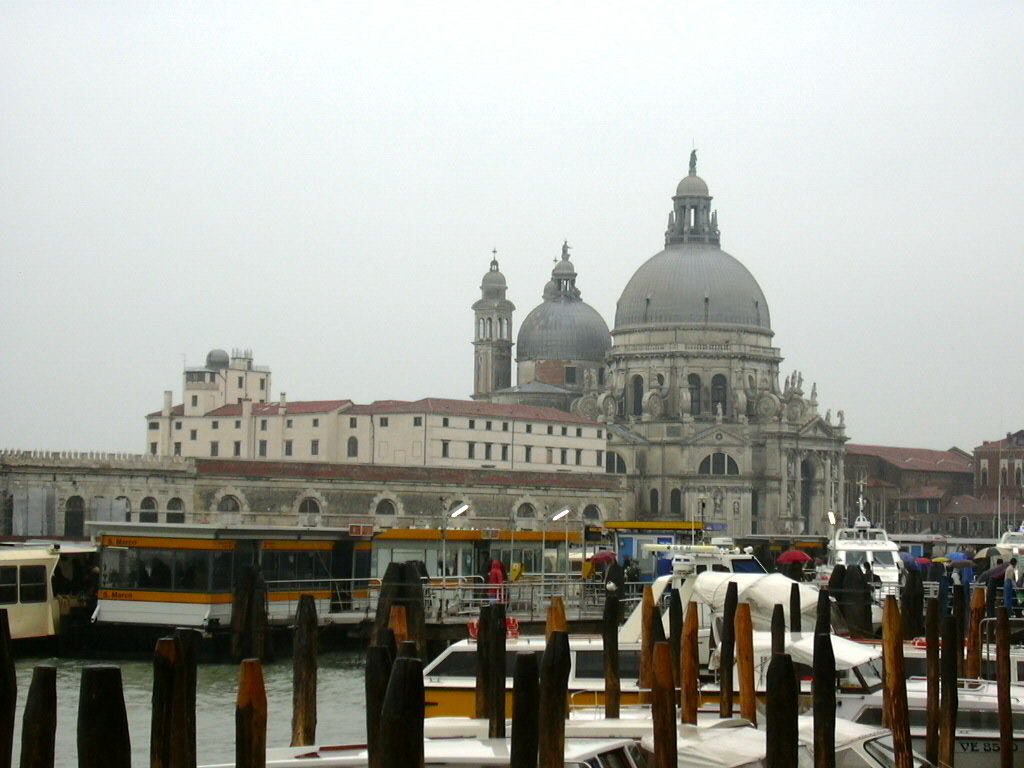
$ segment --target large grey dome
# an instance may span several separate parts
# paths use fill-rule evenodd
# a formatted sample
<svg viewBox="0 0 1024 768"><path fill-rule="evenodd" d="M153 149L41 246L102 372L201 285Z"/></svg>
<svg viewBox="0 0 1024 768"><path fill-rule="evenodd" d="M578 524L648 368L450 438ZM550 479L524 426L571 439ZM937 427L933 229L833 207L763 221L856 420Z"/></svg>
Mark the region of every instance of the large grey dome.
<svg viewBox="0 0 1024 768"><path fill-rule="evenodd" d="M553 300L547 300L532 310L522 322L517 339L517 360L566 360L603 361L611 342L607 325L599 313L587 304L579 300L567 300L561 297Z"/></svg>
<svg viewBox="0 0 1024 768"><path fill-rule="evenodd" d="M206 358L206 367L209 369L216 369L227 368L231 362L228 353L222 349L214 349L209 352Z"/></svg>
<svg viewBox="0 0 1024 768"><path fill-rule="evenodd" d="M615 324L617 330L631 327L657 325L699 325L771 331L769 309L762 290L750 272L736 259L712 243L687 242L671 244L643 264L634 274L622 293L617 306Z"/></svg>

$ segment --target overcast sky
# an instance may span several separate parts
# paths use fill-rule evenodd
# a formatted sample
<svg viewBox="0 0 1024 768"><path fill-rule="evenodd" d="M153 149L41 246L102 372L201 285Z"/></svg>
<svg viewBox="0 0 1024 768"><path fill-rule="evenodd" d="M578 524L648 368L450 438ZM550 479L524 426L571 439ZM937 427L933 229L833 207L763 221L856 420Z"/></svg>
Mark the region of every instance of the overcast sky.
<svg viewBox="0 0 1024 768"><path fill-rule="evenodd" d="M181 402L181 364L200 365L210 348L250 347L289 399L467 397L473 389L471 309L494 247L520 322L540 298L563 239L569 239L582 296L613 325L616 300L634 270L662 247L667 214L693 145L717 207L723 248L746 264L765 291L785 374L796 368L818 385L821 408L844 409L852 441L933 448L971 447L1024 426L1021 215L1024 210L1024 3L762 3L578 3L46 2L0 2L0 448L142 451L146 441L144 413L159 409L166 388Z"/></svg>

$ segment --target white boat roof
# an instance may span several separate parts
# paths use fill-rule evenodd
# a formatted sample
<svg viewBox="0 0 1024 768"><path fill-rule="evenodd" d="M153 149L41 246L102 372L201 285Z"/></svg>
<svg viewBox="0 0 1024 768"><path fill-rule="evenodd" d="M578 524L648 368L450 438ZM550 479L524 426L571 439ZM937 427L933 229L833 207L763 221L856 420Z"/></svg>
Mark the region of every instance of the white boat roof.
<svg viewBox="0 0 1024 768"><path fill-rule="evenodd" d="M679 768L738 768L742 766L761 765L766 755L766 732L750 727L719 729L680 724L677 733L677 764ZM800 747L799 766L810 766L812 758L806 747ZM642 742L646 750L653 751L653 737L647 735Z"/></svg>
<svg viewBox="0 0 1024 768"><path fill-rule="evenodd" d="M836 717L835 722L835 747L837 751L845 747L868 738L888 736L891 732L887 729L877 726L860 724L847 719ZM798 718L799 737L801 741L813 745L815 741L814 726L814 719L812 715L803 715Z"/></svg>
<svg viewBox="0 0 1024 768"><path fill-rule="evenodd" d="M769 630L775 604L782 604L789 624L789 604L792 585L799 584L802 626L813 627L817 610L818 590L810 585L795 581L780 573L762 574L740 574L721 572L705 572L687 580L683 585L680 597L684 606L690 601L706 604L715 615L723 613L726 593L730 581L736 583L738 600L750 604L752 621L755 630Z"/></svg>
<svg viewBox="0 0 1024 768"><path fill-rule="evenodd" d="M605 718L603 707L582 710L576 709L571 710L569 719L565 723L566 738L613 739L629 739L638 741L652 732L653 724L650 706L625 707L621 718ZM428 738L486 738L489 724L487 719L450 716L426 718L424 722L424 735ZM723 719L716 713L698 713L698 728L728 728L749 726L750 722L745 719L737 717ZM506 733L511 735L512 721L506 718Z"/></svg>
<svg viewBox="0 0 1024 768"><path fill-rule="evenodd" d="M874 661L881 660L881 654L877 646L856 642L833 634L830 635L837 671L844 671ZM785 652L791 656L793 662L813 667L814 636L812 632L795 633L787 632L785 640ZM755 631L753 635L753 650L755 656L770 657L772 645L771 632ZM718 658L716 649L715 658Z"/></svg>

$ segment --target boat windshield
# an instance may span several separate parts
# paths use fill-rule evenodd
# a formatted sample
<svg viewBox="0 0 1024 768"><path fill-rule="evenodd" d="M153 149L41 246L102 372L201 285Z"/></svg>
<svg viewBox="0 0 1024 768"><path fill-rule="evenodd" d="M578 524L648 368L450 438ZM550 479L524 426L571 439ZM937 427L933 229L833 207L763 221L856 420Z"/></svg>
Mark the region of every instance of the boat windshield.
<svg viewBox="0 0 1024 768"><path fill-rule="evenodd" d="M865 752L875 760L875 765L885 768L896 768L896 761L891 736L886 735L871 739L864 743ZM914 768L924 768L929 765L926 761L921 759L917 755L913 755L912 759ZM844 761L843 766L848 765Z"/></svg>
<svg viewBox="0 0 1024 768"><path fill-rule="evenodd" d="M867 560L867 555L866 551L860 550L849 550L842 553L845 555L844 560L846 566L862 566Z"/></svg>
<svg viewBox="0 0 1024 768"><path fill-rule="evenodd" d="M873 563L885 567L893 567L896 565L893 552L886 550L871 551Z"/></svg>
<svg viewBox="0 0 1024 768"><path fill-rule="evenodd" d="M879 566L886 567L892 567L896 566L894 553L888 550L841 550L844 557L844 562L847 567L854 566L861 566L866 562L871 562Z"/></svg>

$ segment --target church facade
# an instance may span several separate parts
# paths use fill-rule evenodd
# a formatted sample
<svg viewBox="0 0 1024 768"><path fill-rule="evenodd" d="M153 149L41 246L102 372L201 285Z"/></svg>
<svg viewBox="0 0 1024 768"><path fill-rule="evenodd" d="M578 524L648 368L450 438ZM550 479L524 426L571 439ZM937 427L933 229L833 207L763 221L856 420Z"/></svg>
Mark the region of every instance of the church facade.
<svg viewBox="0 0 1024 768"><path fill-rule="evenodd" d="M606 471L626 476L628 517L639 520L698 520L723 535L830 533L829 512L840 521L844 515L844 444L847 439L843 412L820 414L816 384L807 385L801 372L793 372L780 383L782 356L773 340L768 303L757 281L741 262L721 249L717 215L706 183L696 174L696 154L691 153L689 173L677 187L665 237L665 248L641 264L621 293L611 333L595 311L581 302L566 248L544 292L544 302L524 320L517 342L518 386L474 395L503 402L523 402L547 386L551 406L559 396L575 414L608 423ZM539 312L542 322L530 322Z"/></svg>

